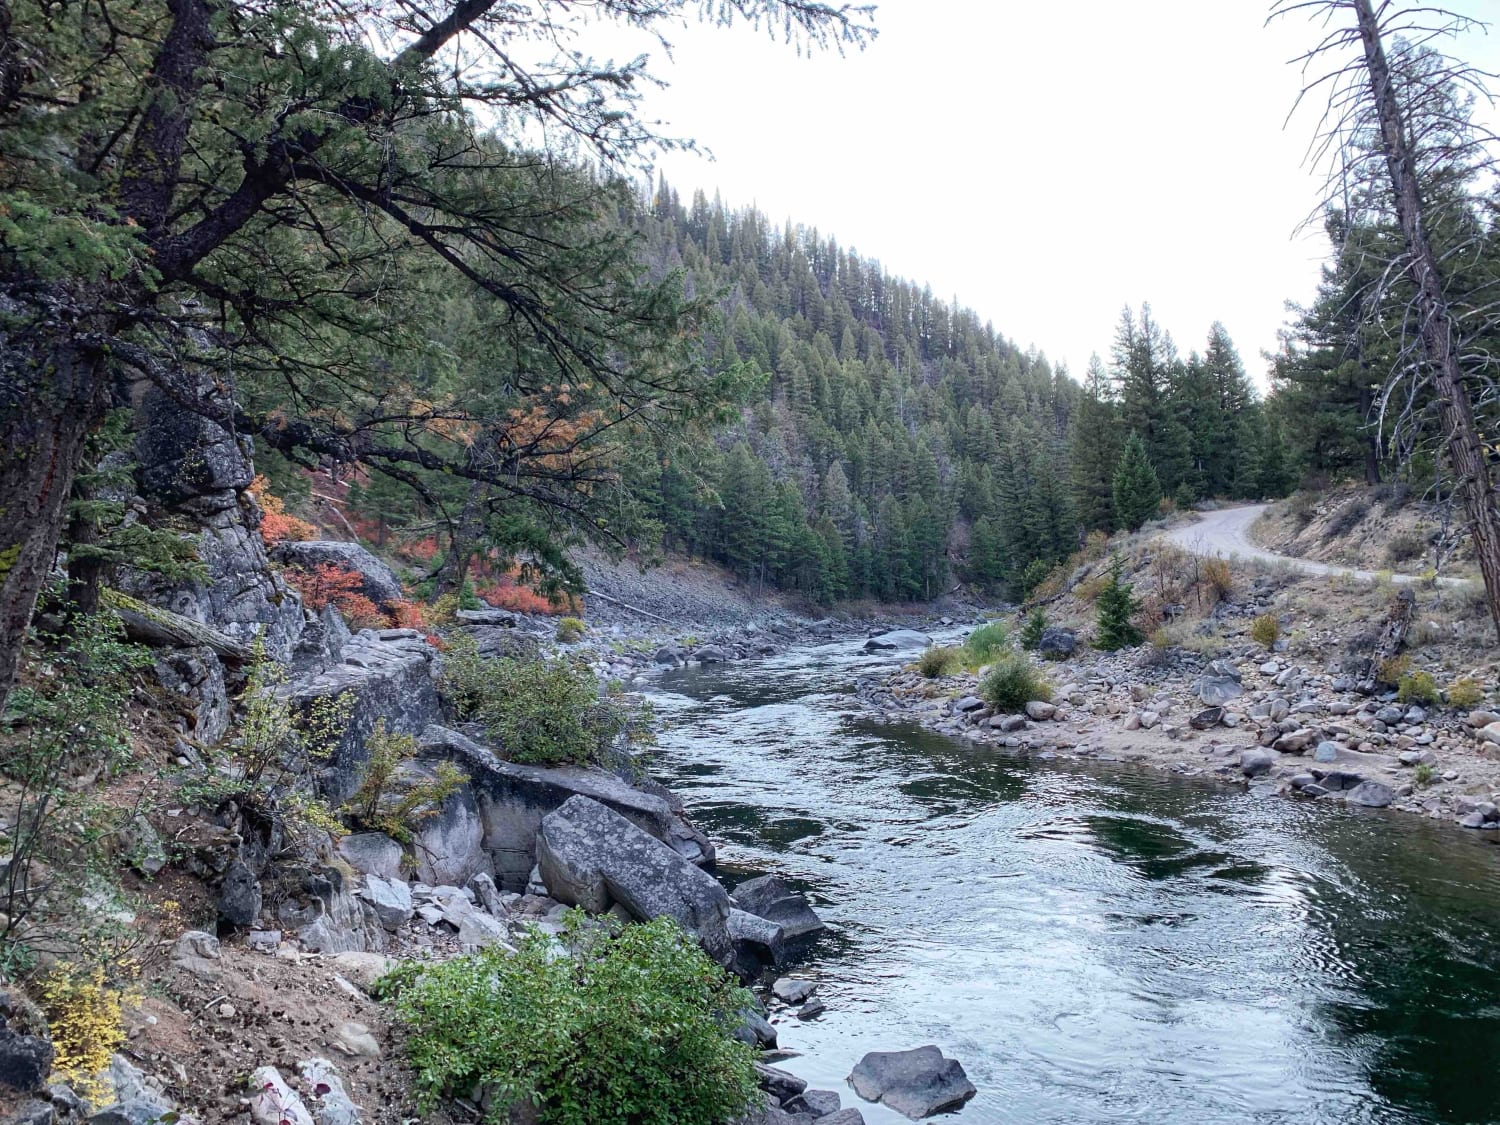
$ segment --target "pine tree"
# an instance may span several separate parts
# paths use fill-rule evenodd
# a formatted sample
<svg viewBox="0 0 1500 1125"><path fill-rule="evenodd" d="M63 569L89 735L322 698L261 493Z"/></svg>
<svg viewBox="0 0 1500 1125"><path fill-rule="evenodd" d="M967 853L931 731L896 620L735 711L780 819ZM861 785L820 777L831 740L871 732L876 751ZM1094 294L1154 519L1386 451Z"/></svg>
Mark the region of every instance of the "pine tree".
<svg viewBox="0 0 1500 1125"><path fill-rule="evenodd" d="M1069 450L1071 477L1078 519L1088 529L1113 529L1116 525L1113 503L1113 479L1120 455L1119 428L1116 405L1111 398L1108 378L1098 357L1093 355L1090 361L1083 394L1079 401L1073 424Z"/></svg>
<svg viewBox="0 0 1500 1125"><path fill-rule="evenodd" d="M1047 621L1045 613L1039 605L1030 612L1019 635L1019 640L1022 647L1027 650L1034 650L1040 645L1042 637L1047 627Z"/></svg>
<svg viewBox="0 0 1500 1125"><path fill-rule="evenodd" d="M1097 629L1095 647L1105 651L1112 651L1139 643L1143 639L1133 620L1140 604L1134 595L1132 586L1122 581L1123 559L1115 554L1111 563L1109 578L1096 598L1096 621Z"/></svg>
<svg viewBox="0 0 1500 1125"><path fill-rule="evenodd" d="M1113 505L1119 527L1133 532L1155 513L1162 497L1162 488L1140 435L1133 430L1126 441L1112 481Z"/></svg>

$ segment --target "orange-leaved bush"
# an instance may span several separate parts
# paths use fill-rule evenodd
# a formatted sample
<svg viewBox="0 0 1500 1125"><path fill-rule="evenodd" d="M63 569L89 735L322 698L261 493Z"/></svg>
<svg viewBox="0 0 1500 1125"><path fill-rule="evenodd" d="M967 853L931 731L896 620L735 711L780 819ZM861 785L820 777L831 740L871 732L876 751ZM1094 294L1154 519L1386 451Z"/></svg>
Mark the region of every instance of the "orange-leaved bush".
<svg viewBox="0 0 1500 1125"><path fill-rule="evenodd" d="M390 626L391 618L380 610L370 598L361 593L362 579L357 572L333 563L318 564L311 570L292 570L287 573L288 581L301 593L305 606L317 612L332 604L355 628L378 628Z"/></svg>
<svg viewBox="0 0 1500 1125"><path fill-rule="evenodd" d="M311 523L285 512L285 502L271 491L269 483L264 475L257 475L252 480L250 490L254 493L261 511L260 533L265 546L270 547L286 540L306 541L317 537L317 528Z"/></svg>

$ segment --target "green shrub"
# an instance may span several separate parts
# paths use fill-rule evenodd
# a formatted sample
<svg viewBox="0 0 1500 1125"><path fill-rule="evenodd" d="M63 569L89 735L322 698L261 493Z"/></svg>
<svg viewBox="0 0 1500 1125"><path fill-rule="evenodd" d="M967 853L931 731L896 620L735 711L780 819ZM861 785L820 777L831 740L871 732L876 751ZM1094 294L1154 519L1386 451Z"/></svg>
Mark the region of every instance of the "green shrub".
<svg viewBox="0 0 1500 1125"><path fill-rule="evenodd" d="M1400 677L1398 684L1398 701L1402 703L1416 703L1424 705L1433 705L1440 699L1434 677L1429 672L1417 670L1408 672Z"/></svg>
<svg viewBox="0 0 1500 1125"><path fill-rule="evenodd" d="M575 643L583 637L587 630L586 624L578 617L565 616L558 621L555 637L559 643L568 644Z"/></svg>
<svg viewBox="0 0 1500 1125"><path fill-rule="evenodd" d="M1130 584L1122 582L1123 561L1117 554L1112 562L1108 577L1095 597L1097 626L1095 647L1109 652L1139 643L1144 638L1132 619L1140 606Z"/></svg>
<svg viewBox="0 0 1500 1125"><path fill-rule="evenodd" d="M1435 770L1429 763L1419 763L1413 770L1413 782L1416 788L1426 788L1433 784L1436 778Z"/></svg>
<svg viewBox="0 0 1500 1125"><path fill-rule="evenodd" d="M998 658L980 685L979 694L997 711L1009 713L1020 712L1031 700L1050 701L1053 688L1024 654L1008 653Z"/></svg>
<svg viewBox="0 0 1500 1125"><path fill-rule="evenodd" d="M936 679L949 674L957 668L960 663L960 653L952 647L934 646L924 651L916 662L917 669L925 678Z"/></svg>
<svg viewBox="0 0 1500 1125"><path fill-rule="evenodd" d="M441 684L445 696L459 718L480 721L508 760L531 764L589 764L603 761L611 744L620 734L633 730L631 707L619 699L602 697L596 677L587 669L562 660L551 661L539 658L486 659L470 644L453 646L445 656Z"/></svg>
<svg viewBox="0 0 1500 1125"><path fill-rule="evenodd" d="M1391 538L1386 545L1385 552L1386 562L1392 566L1396 566L1422 556L1425 552L1427 546L1421 537L1411 532L1400 532Z"/></svg>
<svg viewBox="0 0 1500 1125"><path fill-rule="evenodd" d="M1037 648L1047 627L1047 620L1044 611L1038 606L1032 610L1025 622L1019 636L1019 641L1023 649L1030 651Z"/></svg>
<svg viewBox="0 0 1500 1125"><path fill-rule="evenodd" d="M1008 638L1007 630L1003 622L993 621L977 628L967 638L963 647L965 654L966 663L976 666L990 662L994 655L1006 646Z"/></svg>
<svg viewBox="0 0 1500 1125"><path fill-rule="evenodd" d="M394 1012L410 1031L405 1046L415 1069L418 1093L428 1111L442 1098L482 1090L492 1106L487 1122L507 1122L510 1107L529 1102L544 1125L716 1125L742 1114L756 1098L755 1051L729 1035L750 1000L669 918L610 929L570 913L563 937L573 956L559 956L550 939L535 933L523 939L513 954L495 945L481 952L426 966L410 963L382 981L382 992L395 992Z"/></svg>
<svg viewBox="0 0 1500 1125"><path fill-rule="evenodd" d="M1021 600L1029 598L1032 594L1049 576L1054 566L1054 562L1041 558L1037 558L1028 563L1019 580L1019 588L1016 592Z"/></svg>
<svg viewBox="0 0 1500 1125"><path fill-rule="evenodd" d="M1266 613L1258 616L1253 620L1250 629L1250 635L1252 640L1269 650L1274 646L1280 635L1280 625L1279 618L1273 613Z"/></svg>
<svg viewBox="0 0 1500 1125"><path fill-rule="evenodd" d="M417 823L436 813L451 794L470 779L451 761L438 762L430 778L410 784L399 794L392 791L403 766L417 755L418 743L413 735L388 733L383 717L377 723L366 743L368 755L363 776L358 789L344 810L359 826L383 832L401 842L410 842L413 828Z"/></svg>
<svg viewBox="0 0 1500 1125"><path fill-rule="evenodd" d="M1465 677L1451 683L1446 693L1448 705L1458 710L1471 710L1483 702L1485 695L1482 685L1472 677Z"/></svg>

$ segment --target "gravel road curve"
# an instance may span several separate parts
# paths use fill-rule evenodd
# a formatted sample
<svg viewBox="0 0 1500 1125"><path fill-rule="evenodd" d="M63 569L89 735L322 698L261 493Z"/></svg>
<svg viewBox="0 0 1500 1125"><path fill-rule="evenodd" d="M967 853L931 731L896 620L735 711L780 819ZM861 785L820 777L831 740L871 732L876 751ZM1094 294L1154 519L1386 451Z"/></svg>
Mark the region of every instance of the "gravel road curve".
<svg viewBox="0 0 1500 1125"><path fill-rule="evenodd" d="M1223 509L1202 513L1198 522L1163 532L1160 538L1198 555L1245 559L1287 565L1307 573L1325 575L1346 575L1372 581L1378 574L1374 571L1322 563L1276 553L1254 544L1249 537L1249 528L1270 505L1258 504ZM1393 580L1398 583L1416 582L1419 578L1409 575L1394 575ZM1458 585L1462 579L1445 578L1439 580L1446 585Z"/></svg>

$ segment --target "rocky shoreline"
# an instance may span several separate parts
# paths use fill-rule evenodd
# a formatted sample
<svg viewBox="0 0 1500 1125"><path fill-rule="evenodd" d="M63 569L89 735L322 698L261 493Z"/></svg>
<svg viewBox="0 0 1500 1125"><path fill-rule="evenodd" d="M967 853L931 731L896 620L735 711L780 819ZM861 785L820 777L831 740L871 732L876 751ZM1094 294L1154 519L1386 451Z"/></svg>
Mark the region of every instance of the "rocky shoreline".
<svg viewBox="0 0 1500 1125"><path fill-rule="evenodd" d="M1500 829L1500 713L1401 703L1394 691L1378 691L1348 675L1243 643L1215 659L1182 650L1164 653L1148 645L1115 653L1082 652L1062 662L1041 662L1056 685L1051 703L1033 703L1021 714L998 714L977 695L984 670L929 680L910 668L863 680L857 692L861 707L884 720L914 722L927 729L1009 753L1131 763L1178 774L1246 785L1258 794L1330 801L1416 815L1476 830Z"/></svg>

